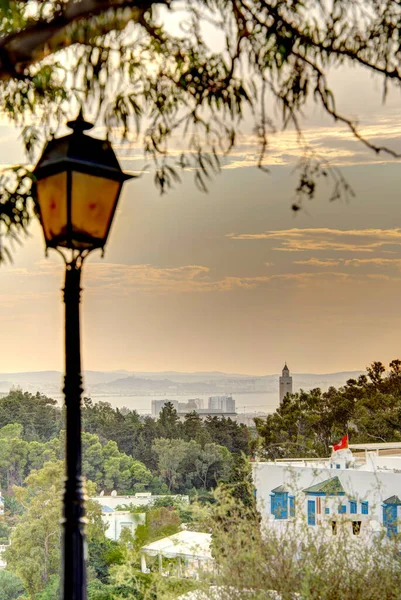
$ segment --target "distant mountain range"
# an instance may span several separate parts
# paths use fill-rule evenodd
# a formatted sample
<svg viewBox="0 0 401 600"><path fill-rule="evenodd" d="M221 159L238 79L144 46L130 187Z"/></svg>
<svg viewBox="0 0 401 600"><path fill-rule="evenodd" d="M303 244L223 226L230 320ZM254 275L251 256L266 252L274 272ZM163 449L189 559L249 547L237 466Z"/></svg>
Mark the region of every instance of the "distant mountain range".
<svg viewBox="0 0 401 600"><path fill-rule="evenodd" d="M95 398L105 396L177 396L181 395L185 396L221 394L262 393L273 393L278 392L278 374L258 376L217 372L196 372L192 373L170 372L132 372L121 370L117 371L84 371L85 395ZM47 395L59 397L61 393L63 374L57 371L41 371L39 372L0 373L0 393L7 393L11 388L16 387L34 393L38 391ZM299 373L293 374L294 384L294 391L301 389L307 390L318 387L326 391L330 386L339 387L345 384L348 379L358 377L363 371L344 372L321 374L305 374Z"/></svg>

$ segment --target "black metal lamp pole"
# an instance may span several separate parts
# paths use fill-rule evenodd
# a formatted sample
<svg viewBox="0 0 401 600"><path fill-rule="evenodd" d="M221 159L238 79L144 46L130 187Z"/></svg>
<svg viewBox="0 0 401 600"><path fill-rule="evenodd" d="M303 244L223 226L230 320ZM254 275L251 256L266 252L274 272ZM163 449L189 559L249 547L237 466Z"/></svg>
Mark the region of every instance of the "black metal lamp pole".
<svg viewBox="0 0 401 600"><path fill-rule="evenodd" d="M81 399L82 387L80 345L80 284L82 261L76 259L66 265L64 296L65 310L65 383L64 388L66 412L66 477L63 508L63 522L62 599L67 600L86 600L85 535L85 510L84 506L85 496L82 478L81 413Z"/></svg>
<svg viewBox="0 0 401 600"><path fill-rule="evenodd" d="M36 180L33 192L36 207L44 233L46 247L55 249L62 255L66 265L64 296L65 310L65 383L64 388L66 411L66 480L63 501L62 600L86 600L85 496L82 477L81 412L82 385L80 347L80 281L83 262L86 256L95 249L104 249L124 181L133 177L123 173L109 141L96 139L86 135L85 131L93 127L81 117L68 124L72 131L69 135L51 140L47 145L34 171Z"/></svg>

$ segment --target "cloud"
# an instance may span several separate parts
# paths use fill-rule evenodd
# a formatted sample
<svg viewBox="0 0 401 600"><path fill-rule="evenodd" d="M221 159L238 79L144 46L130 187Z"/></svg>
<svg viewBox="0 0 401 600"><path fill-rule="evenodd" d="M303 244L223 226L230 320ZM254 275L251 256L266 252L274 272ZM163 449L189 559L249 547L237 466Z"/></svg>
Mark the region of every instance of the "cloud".
<svg viewBox="0 0 401 600"><path fill-rule="evenodd" d="M328 267L337 266L339 265L341 261L340 260L332 259L325 259L311 258L307 260L304 260L294 261L294 264L301 265L306 265L324 267Z"/></svg>
<svg viewBox="0 0 401 600"><path fill-rule="evenodd" d="M214 277L212 270L207 267L198 265L188 265L176 267L158 267L146 264L136 265L130 265L103 263L91 264L91 269L86 276L85 283L88 291L101 288L114 294L123 295L130 294L134 291L149 294L186 293L229 292L237 289L250 290L276 282L291 282L301 286L313 280L319 281L323 278L330 282L334 279L342 280L357 279L361 276L342 272L334 271L279 273L270 275L246 276L226 276L219 278Z"/></svg>
<svg viewBox="0 0 401 600"><path fill-rule="evenodd" d="M273 250L285 252L328 251L370 253L390 245L401 246L401 228L387 229L376 229L346 230L323 228L308 228L302 229L294 228L289 230L270 230L259 233L229 233L226 237L235 240L273 240L281 242L279 246L275 246Z"/></svg>
<svg viewBox="0 0 401 600"><path fill-rule="evenodd" d="M390 258L374 257L376 258L362 259L358 259L356 258L345 260L344 263L347 267L348 266L358 267L367 265L384 266L396 266L401 268L401 258Z"/></svg>
<svg viewBox="0 0 401 600"><path fill-rule="evenodd" d="M86 279L89 288L100 287L119 294L131 293L133 289L147 293L189 293L196 292L229 291L238 288L251 289L269 281L269 277L263 275L251 277L227 276L219 279L213 278L213 274L208 267L197 265L187 265L175 267L158 267L148 264L130 265L103 263L91 264L91 269L88 273Z"/></svg>
<svg viewBox="0 0 401 600"><path fill-rule="evenodd" d="M344 166L360 164L378 164L395 160L385 153L376 154L360 142L353 136L348 127L340 126L319 126L303 129L303 134L309 150L313 152L320 161L327 161L334 166ZM262 164L267 167L276 165L293 164L301 159L304 154L304 149L298 142L298 135L296 131L287 130L271 133L268 137L268 148ZM397 114L386 117L376 118L375 122L360 123L358 129L359 133L372 144L381 147L388 147L397 152L401 153L401 120ZM259 147L260 141L256 134L246 134L237 136L237 145L234 153L229 155L223 169L242 168L258 165L259 160Z"/></svg>

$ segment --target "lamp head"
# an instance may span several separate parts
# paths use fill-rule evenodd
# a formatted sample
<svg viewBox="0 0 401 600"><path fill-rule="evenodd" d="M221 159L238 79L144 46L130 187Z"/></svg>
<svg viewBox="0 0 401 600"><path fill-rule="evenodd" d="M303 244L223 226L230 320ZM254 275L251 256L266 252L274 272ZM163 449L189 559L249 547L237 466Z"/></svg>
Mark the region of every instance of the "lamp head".
<svg viewBox="0 0 401 600"><path fill-rule="evenodd" d="M36 191L36 204L39 214L47 247L55 248L59 247L82 251L103 248L106 242L124 181L133 177L122 171L109 140L101 140L87 136L84 132L90 129L94 126L85 121L81 113L77 120L67 123L73 133L49 141L34 170Z"/></svg>

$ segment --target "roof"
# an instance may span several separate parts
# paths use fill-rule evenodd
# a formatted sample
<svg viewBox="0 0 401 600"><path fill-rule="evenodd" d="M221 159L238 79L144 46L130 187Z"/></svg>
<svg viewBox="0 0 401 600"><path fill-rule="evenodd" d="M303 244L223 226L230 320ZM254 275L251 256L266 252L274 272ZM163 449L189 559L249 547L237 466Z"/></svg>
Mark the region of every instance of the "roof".
<svg viewBox="0 0 401 600"><path fill-rule="evenodd" d="M375 443L353 444L349 444L349 449L369 450L392 449L401 449L401 442L386 442L384 443Z"/></svg>
<svg viewBox="0 0 401 600"><path fill-rule="evenodd" d="M281 485L272 490L272 493L284 493L288 492L284 485Z"/></svg>
<svg viewBox="0 0 401 600"><path fill-rule="evenodd" d="M161 555L167 558L173 558L179 556L183 557L196 558L206 560L213 560L211 552L211 534L206 533L194 532L185 530L178 533L146 545L141 548L141 552L152 556Z"/></svg>
<svg viewBox="0 0 401 600"><path fill-rule="evenodd" d="M345 492L339 478L336 476L329 479L323 481L303 490L304 493L322 493L329 496L344 495Z"/></svg>
<svg viewBox="0 0 401 600"><path fill-rule="evenodd" d="M401 501L397 495L394 495L388 498L389 499L384 500L384 504L397 505L401 505Z"/></svg>

